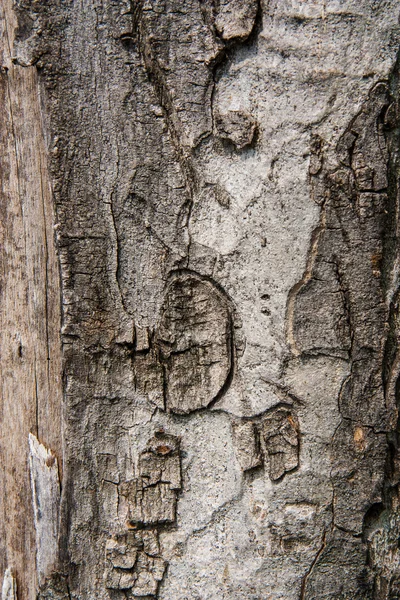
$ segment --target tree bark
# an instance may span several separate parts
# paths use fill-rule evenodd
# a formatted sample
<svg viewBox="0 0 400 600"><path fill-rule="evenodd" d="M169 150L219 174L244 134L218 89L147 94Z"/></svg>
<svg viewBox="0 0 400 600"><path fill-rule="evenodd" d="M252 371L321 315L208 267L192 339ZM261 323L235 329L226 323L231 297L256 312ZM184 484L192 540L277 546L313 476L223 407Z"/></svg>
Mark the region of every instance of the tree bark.
<svg viewBox="0 0 400 600"><path fill-rule="evenodd" d="M35 2L2 0L1 91L4 109L0 129L2 237L2 387L0 453L0 564L4 598L211 600L395 599L400 596L398 387L399 363L399 141L400 105L398 49L400 41L399 10L396 0L325 1L229 0L96 0Z"/></svg>

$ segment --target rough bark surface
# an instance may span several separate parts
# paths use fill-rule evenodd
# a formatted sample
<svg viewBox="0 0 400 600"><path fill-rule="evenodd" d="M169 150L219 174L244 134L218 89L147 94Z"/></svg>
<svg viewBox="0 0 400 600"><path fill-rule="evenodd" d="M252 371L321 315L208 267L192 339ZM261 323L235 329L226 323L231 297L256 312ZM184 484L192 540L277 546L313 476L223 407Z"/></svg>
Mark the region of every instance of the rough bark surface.
<svg viewBox="0 0 400 600"><path fill-rule="evenodd" d="M398 388L399 361L398 338L400 68L396 58L400 41L399 8L396 0L261 1L255 0L102 0L21 2L15 7L18 20L12 67L22 73L38 73L56 219L56 242L60 262L64 372L64 467L61 498L59 555L40 583L39 598L74 599L260 600L395 599L400 595ZM15 558L4 560L24 582L19 598L35 598L35 583Z"/></svg>

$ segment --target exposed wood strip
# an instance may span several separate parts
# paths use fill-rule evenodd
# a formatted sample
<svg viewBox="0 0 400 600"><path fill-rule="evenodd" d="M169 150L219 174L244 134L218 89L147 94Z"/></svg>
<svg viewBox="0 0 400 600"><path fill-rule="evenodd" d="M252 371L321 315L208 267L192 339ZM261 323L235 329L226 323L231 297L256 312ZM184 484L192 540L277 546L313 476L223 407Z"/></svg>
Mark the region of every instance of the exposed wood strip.
<svg viewBox="0 0 400 600"><path fill-rule="evenodd" d="M3 0L0 7L0 101L2 108L2 118L0 122L0 244L2 249L0 261L0 334L1 356L0 444L0 586L6 566L12 568L18 583L19 600L33 600L36 596L35 534L29 476L27 435L32 431L61 458L61 366L59 290L58 268L53 232L52 199L46 163L46 149L43 135L36 67L20 67L12 62L13 44L16 22L11 0Z"/></svg>
<svg viewBox="0 0 400 600"><path fill-rule="evenodd" d="M17 600L17 586L15 578L14 578L10 569L7 569L4 575L2 589L2 597L1 595L2 600Z"/></svg>
<svg viewBox="0 0 400 600"><path fill-rule="evenodd" d="M45 448L34 435L29 434L29 443L30 455L29 459L32 491L32 498L34 510L34 519L36 534L36 557L39 586L45 582L46 576L50 576L57 562L58 552L59 519L60 499L60 486L57 459L51 451Z"/></svg>

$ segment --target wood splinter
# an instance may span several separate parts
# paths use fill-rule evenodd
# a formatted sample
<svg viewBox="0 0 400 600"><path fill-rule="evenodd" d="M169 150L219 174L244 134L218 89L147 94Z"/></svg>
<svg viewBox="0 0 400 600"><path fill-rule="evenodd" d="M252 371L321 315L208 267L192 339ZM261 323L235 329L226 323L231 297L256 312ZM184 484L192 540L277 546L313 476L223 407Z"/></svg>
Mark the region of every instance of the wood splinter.
<svg viewBox="0 0 400 600"><path fill-rule="evenodd" d="M2 588L2 593L1 600L17 600L17 585L16 580L13 576L10 567L5 571Z"/></svg>
<svg viewBox="0 0 400 600"><path fill-rule="evenodd" d="M40 443L34 435L29 434L29 444L30 456L29 456L35 531L36 531L36 561L39 585L43 585L46 579L55 569L58 555L59 516L60 498L60 485L57 459L50 450Z"/></svg>

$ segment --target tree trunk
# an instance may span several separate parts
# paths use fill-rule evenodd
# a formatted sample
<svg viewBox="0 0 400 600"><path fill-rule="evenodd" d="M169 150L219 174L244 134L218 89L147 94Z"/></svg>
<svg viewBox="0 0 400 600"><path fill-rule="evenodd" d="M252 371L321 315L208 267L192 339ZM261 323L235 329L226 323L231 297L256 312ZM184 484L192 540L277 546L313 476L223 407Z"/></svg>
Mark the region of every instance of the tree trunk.
<svg viewBox="0 0 400 600"><path fill-rule="evenodd" d="M250 600L393 599L400 598L398 384L399 366L399 222L400 116L399 9L397 1L159 0L1 1L1 93L3 112L0 127L2 244L1 301L2 391L0 449L0 564L3 600L68 599Z"/></svg>

